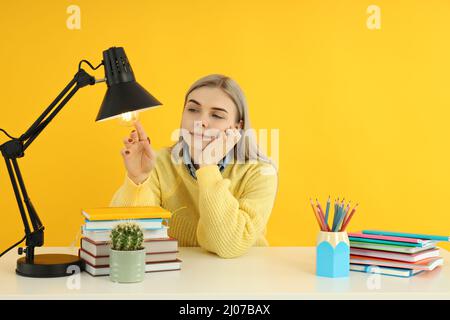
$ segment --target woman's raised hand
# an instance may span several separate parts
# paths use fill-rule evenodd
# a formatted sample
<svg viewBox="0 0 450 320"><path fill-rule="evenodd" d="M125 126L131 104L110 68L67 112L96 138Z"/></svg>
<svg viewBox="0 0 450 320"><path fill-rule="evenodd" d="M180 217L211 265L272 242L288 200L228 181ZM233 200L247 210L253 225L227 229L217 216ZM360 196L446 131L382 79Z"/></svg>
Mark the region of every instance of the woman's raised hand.
<svg viewBox="0 0 450 320"><path fill-rule="evenodd" d="M138 184L144 182L148 177L152 169L154 168L156 160L156 152L152 149L150 140L140 122L138 120L134 122L135 129L130 134L130 136L125 138L123 142L125 146L121 151L121 152L127 172L128 176L134 183Z"/></svg>

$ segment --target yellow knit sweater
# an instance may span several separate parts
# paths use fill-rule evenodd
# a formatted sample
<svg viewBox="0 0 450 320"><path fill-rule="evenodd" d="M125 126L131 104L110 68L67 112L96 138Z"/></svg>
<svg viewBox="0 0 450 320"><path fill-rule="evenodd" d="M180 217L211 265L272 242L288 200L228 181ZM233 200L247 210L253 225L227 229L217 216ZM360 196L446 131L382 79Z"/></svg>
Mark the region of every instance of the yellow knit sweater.
<svg viewBox="0 0 450 320"><path fill-rule="evenodd" d="M224 258L230 258L237 257L243 254L252 246L267 246L266 233L266 225L270 216L277 190L277 174L272 165L264 162L250 163L229 163L221 173L217 165L211 165L200 168L196 172L197 180L192 177L184 164L172 161L170 146L157 152L157 158L155 166L147 180L137 186L125 172L125 180L123 184L114 194L110 206L160 206L172 212L172 217L169 221L169 236L178 240L180 246L199 246Z"/></svg>

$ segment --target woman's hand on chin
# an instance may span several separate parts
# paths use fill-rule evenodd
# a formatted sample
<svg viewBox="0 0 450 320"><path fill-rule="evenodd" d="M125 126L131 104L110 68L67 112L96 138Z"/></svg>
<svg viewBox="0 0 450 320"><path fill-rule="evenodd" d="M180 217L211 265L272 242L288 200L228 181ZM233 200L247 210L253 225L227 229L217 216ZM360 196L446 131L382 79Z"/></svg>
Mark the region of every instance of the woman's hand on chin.
<svg viewBox="0 0 450 320"><path fill-rule="evenodd" d="M210 165L215 165L219 163L238 142L241 138L241 134L239 129L233 129L229 128L225 132L221 131L218 137L214 138L201 152L201 163L199 163L199 168Z"/></svg>

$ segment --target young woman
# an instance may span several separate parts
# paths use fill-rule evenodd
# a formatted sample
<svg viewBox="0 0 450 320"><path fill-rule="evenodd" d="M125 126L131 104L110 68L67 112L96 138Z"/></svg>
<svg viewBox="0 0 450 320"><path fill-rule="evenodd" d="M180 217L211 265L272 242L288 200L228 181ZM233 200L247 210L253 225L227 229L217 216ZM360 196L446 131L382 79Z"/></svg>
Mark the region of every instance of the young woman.
<svg viewBox="0 0 450 320"><path fill-rule="evenodd" d="M169 236L178 240L180 246L199 246L224 258L238 257L243 254L252 246L267 246L266 227L274 202L277 190L277 173L273 164L260 153L253 136L245 134L251 131L247 104L242 91L235 81L226 76L213 74L202 78L195 82L188 91L185 97L179 141L171 147L164 148L157 152L152 149L150 140L141 124L136 120L134 129L128 137L124 139L124 147L121 152L126 169L125 181L113 196L110 206L161 206L173 213L169 223Z"/></svg>

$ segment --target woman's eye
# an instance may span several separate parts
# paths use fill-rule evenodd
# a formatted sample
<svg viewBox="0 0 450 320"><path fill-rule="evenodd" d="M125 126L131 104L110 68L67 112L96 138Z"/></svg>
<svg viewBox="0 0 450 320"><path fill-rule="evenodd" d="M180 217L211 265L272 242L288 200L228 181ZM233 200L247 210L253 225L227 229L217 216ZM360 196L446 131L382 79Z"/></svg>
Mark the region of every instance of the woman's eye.
<svg viewBox="0 0 450 320"><path fill-rule="evenodd" d="M196 112L199 111L193 108L188 108L188 111L191 112Z"/></svg>
<svg viewBox="0 0 450 320"><path fill-rule="evenodd" d="M213 114L213 118L214 117L218 119L224 119L224 117L219 116L221 115Z"/></svg>

